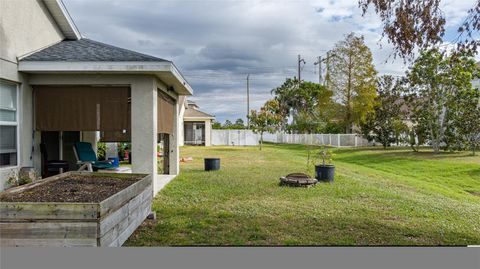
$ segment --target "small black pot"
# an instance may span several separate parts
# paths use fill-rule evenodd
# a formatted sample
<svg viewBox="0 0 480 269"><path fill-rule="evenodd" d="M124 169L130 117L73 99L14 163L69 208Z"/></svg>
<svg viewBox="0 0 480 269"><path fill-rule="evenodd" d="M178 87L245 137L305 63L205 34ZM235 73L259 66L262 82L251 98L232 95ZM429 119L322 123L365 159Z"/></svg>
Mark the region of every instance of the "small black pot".
<svg viewBox="0 0 480 269"><path fill-rule="evenodd" d="M334 180L334 176L335 166L333 165L317 165L315 166L316 178L317 180L325 182L333 182Z"/></svg>
<svg viewBox="0 0 480 269"><path fill-rule="evenodd" d="M205 158L204 161L205 171L210 171L219 170L220 168L220 158Z"/></svg>

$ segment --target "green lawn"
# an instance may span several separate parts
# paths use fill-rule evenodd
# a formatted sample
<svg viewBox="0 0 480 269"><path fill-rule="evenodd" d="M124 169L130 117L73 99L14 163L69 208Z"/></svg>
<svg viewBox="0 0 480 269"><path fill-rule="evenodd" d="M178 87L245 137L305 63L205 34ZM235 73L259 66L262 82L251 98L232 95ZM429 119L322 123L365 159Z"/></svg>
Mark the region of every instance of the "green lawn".
<svg viewBox="0 0 480 269"><path fill-rule="evenodd" d="M434 154L429 151L415 153L408 149L384 150L379 148L359 149L337 149L335 158L336 176L334 184L323 183L311 188L280 187L277 180L280 176L293 172L306 171L306 147L297 145L267 145L261 152L255 147L182 147L181 157L193 157L195 161L181 164L181 174L156 196L153 207L157 214L157 221L146 221L127 242L127 246L202 245L455 245L480 244L480 156L472 157L467 153L446 153ZM203 157L221 157L221 171L203 172Z"/></svg>

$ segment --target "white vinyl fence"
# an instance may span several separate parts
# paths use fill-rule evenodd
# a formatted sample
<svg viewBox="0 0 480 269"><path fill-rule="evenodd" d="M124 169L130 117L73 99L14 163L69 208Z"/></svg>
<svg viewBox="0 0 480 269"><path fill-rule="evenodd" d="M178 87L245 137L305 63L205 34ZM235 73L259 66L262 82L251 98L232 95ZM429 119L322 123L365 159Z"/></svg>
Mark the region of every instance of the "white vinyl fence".
<svg viewBox="0 0 480 269"><path fill-rule="evenodd" d="M354 147L369 146L368 140L357 134L297 134L275 133L274 134L264 133L263 138L264 142L269 142L283 144L293 144L316 145L329 145L335 147ZM254 133L250 130L212 130L211 144L214 145L248 146L254 146L259 144L260 135Z"/></svg>
<svg viewBox="0 0 480 269"><path fill-rule="evenodd" d="M369 145L368 140L357 134L296 134L277 133L273 134L264 134L264 141L282 144L293 144L316 145L327 145L335 147L356 147L367 146Z"/></svg>
<svg viewBox="0 0 480 269"><path fill-rule="evenodd" d="M254 133L250 130L211 130L211 145L220 145L241 146L254 146L259 144L260 136Z"/></svg>

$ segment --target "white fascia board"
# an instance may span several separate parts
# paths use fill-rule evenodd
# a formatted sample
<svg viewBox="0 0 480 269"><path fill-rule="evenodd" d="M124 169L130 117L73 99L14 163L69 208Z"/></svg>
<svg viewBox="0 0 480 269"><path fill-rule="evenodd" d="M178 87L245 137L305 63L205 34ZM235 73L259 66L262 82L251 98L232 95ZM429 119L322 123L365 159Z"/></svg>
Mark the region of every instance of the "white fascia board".
<svg viewBox="0 0 480 269"><path fill-rule="evenodd" d="M109 62L91 61L77 62L55 61L20 61L18 67L18 71L29 73L101 73L119 73L142 74L154 74L161 78L167 74L176 81L175 86L183 88L179 94L186 95L193 95L193 90L172 62L167 61L163 62Z"/></svg>
<svg viewBox="0 0 480 269"><path fill-rule="evenodd" d="M61 0L43 0L45 5L61 30L65 37L69 39L78 40L82 38L81 34L70 15L64 4Z"/></svg>
<svg viewBox="0 0 480 269"><path fill-rule="evenodd" d="M178 81L182 82L181 83L186 89L190 94L191 96L193 93L193 89L181 73L177 68L173 62L169 62L171 63L171 73L176 77Z"/></svg>
<svg viewBox="0 0 480 269"><path fill-rule="evenodd" d="M211 120L216 118L212 116L213 117L185 117L184 115L184 121L189 121L204 120Z"/></svg>
<svg viewBox="0 0 480 269"><path fill-rule="evenodd" d="M137 71L150 72L171 72L171 63L166 61L167 62L125 62L87 61L70 62L64 61L20 61L18 69L19 71L28 72L107 72L112 71L127 72L131 71L133 72Z"/></svg>

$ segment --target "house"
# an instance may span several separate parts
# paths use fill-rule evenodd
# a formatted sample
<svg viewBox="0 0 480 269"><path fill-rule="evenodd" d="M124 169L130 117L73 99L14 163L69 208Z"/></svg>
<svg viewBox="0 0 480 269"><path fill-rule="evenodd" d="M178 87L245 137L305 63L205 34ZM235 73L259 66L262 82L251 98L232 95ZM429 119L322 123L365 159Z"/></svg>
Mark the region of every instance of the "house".
<svg viewBox="0 0 480 269"><path fill-rule="evenodd" d="M182 121L180 115L185 97L192 94L192 89L173 62L92 40L82 36L61 0L31 0L27 1L0 1L0 188L23 167L34 167L39 173L43 167L39 146L41 142L46 144L50 158L68 160L71 169L77 169L72 147L74 142L86 141L95 145L99 131L104 141L129 141L132 145L132 172L152 174L154 179L154 189L155 193L179 172L179 140ZM157 163L157 147L162 145L163 164ZM156 169L162 164L165 169Z"/></svg>
<svg viewBox="0 0 480 269"><path fill-rule="evenodd" d="M184 109L182 112L183 118L183 133L181 145L196 145L211 146L211 139L212 121L216 118L209 114L199 110L199 106L194 102L186 99Z"/></svg>

